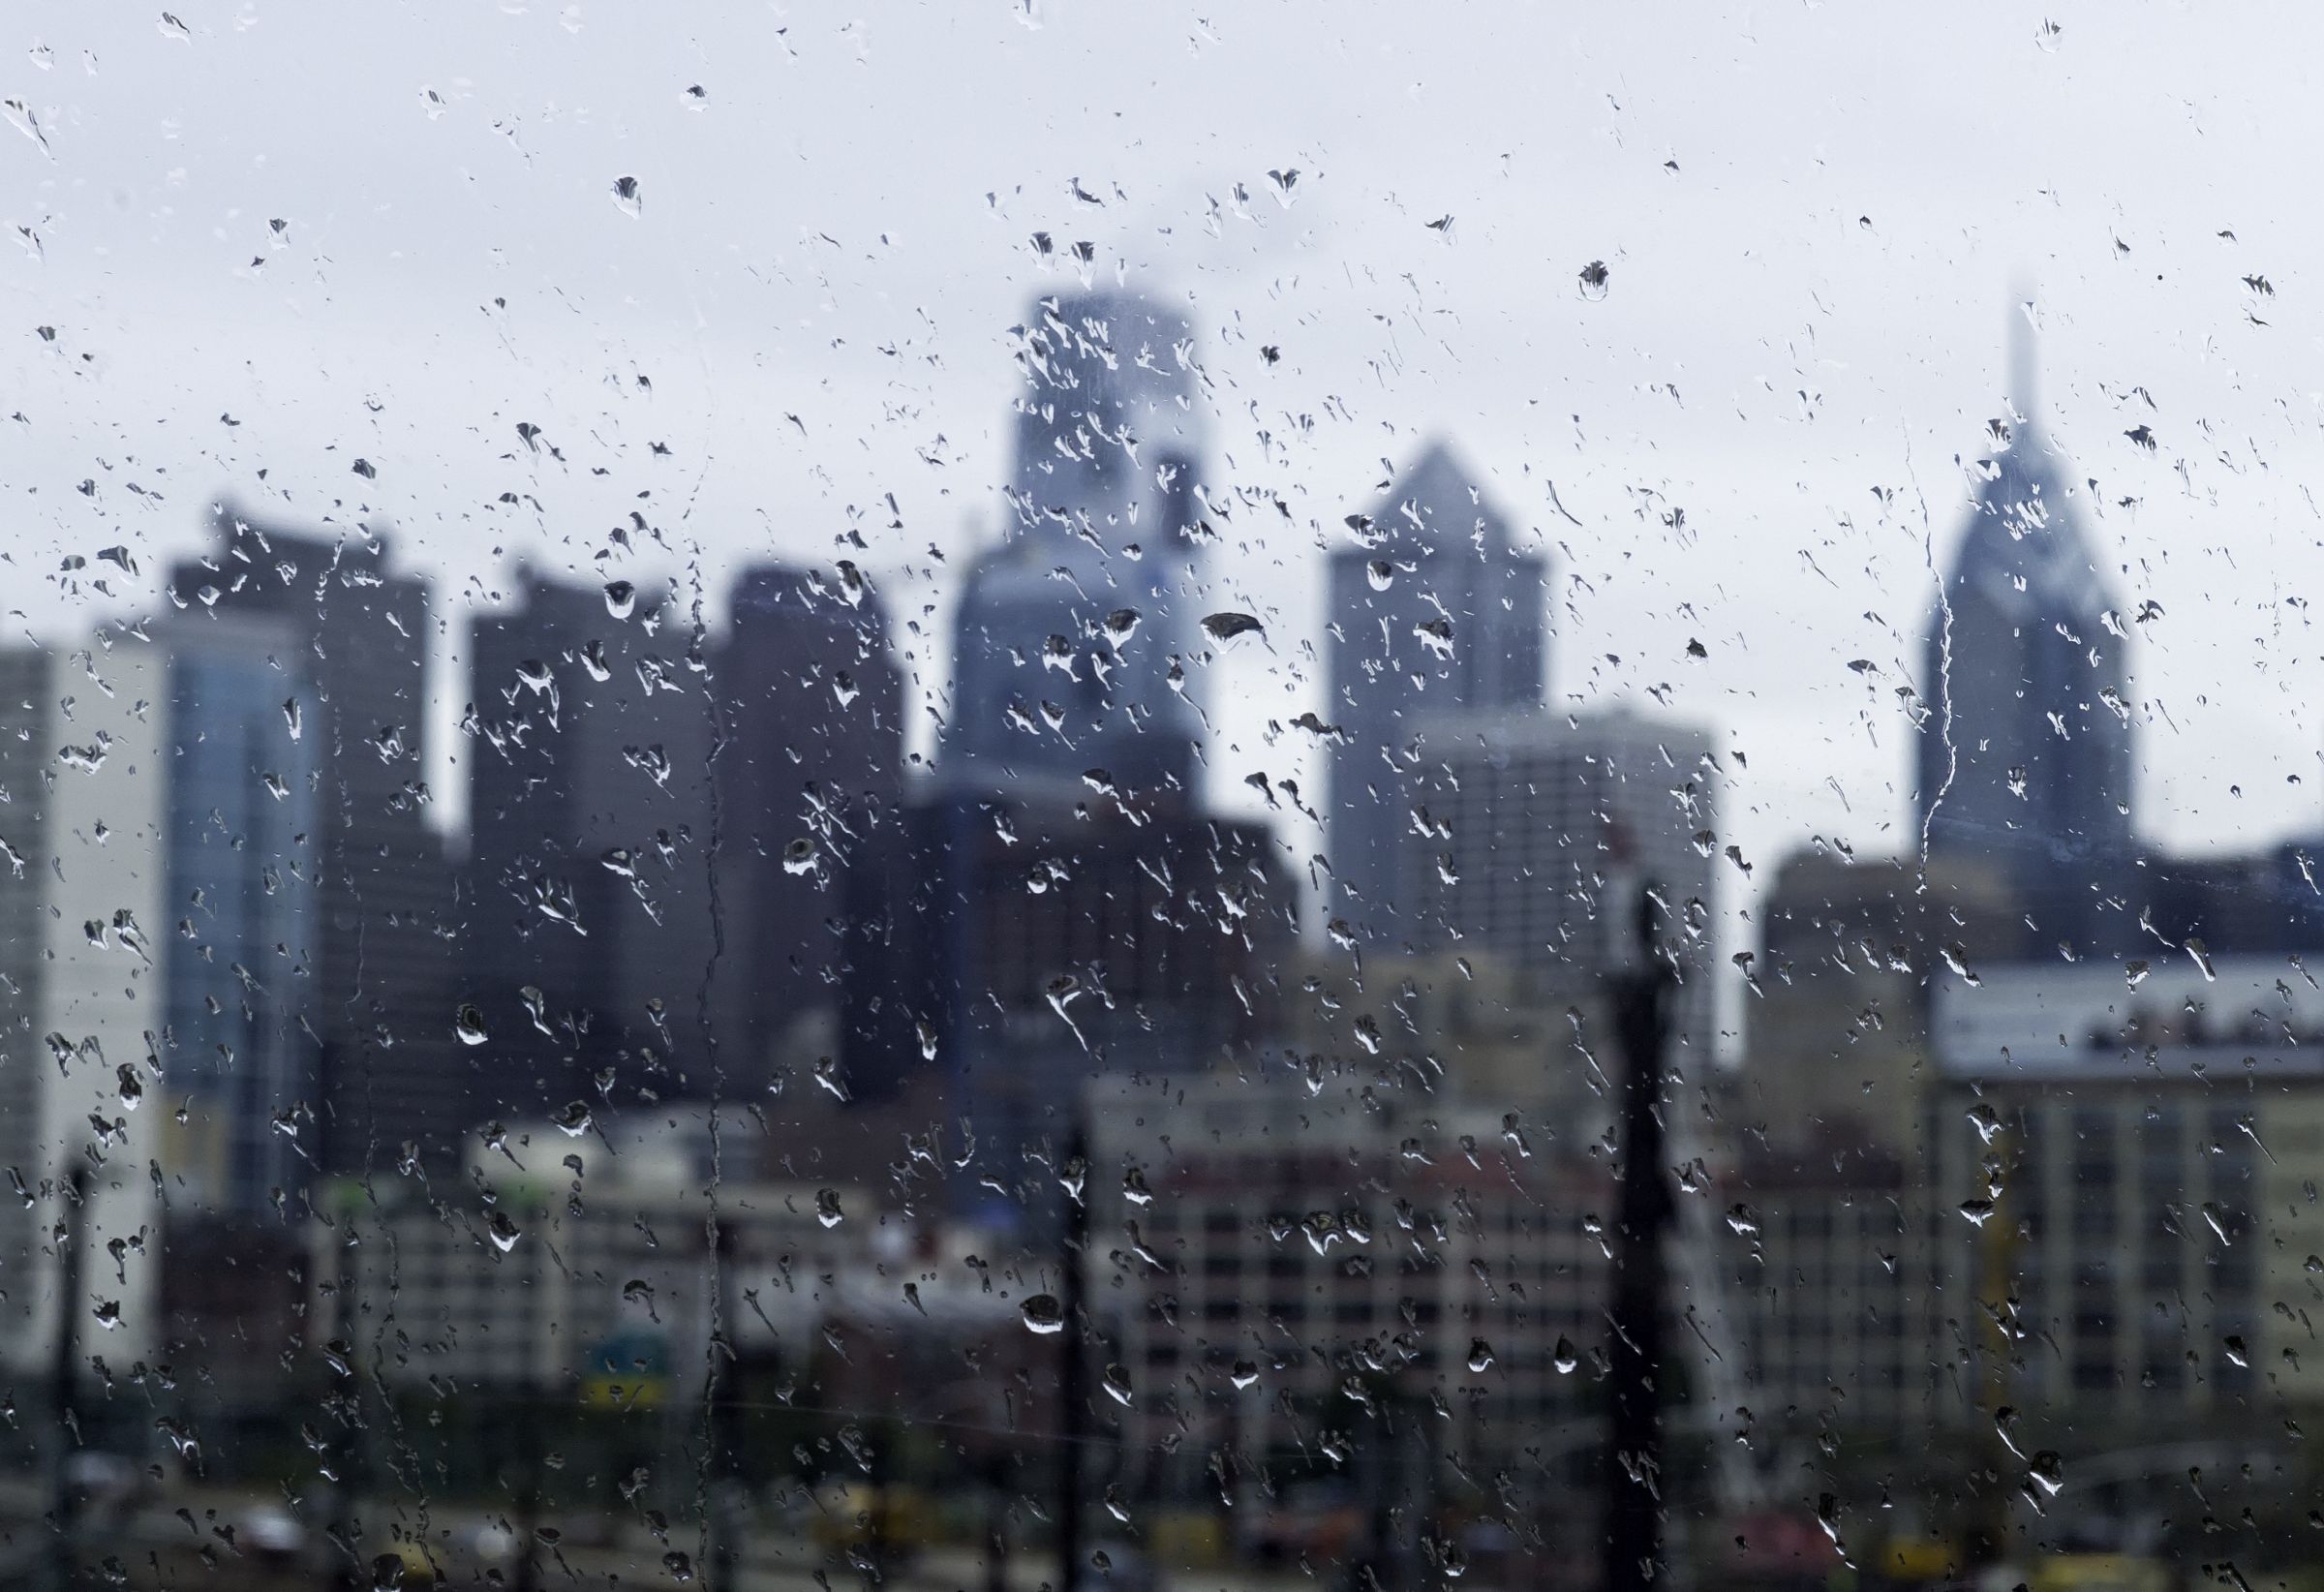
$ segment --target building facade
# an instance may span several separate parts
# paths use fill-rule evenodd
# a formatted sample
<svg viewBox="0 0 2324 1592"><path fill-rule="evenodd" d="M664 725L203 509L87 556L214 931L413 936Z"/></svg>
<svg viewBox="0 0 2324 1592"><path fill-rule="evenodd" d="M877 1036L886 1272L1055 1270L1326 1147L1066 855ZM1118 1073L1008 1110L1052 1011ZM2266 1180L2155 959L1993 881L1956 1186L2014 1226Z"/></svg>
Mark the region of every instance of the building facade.
<svg viewBox="0 0 2324 1592"><path fill-rule="evenodd" d="M1424 717L1537 711L1546 700L1548 559L1519 546L1509 520L1485 498L1481 480L1441 442L1410 464L1369 512L1348 516L1358 546L1336 550L1327 563L1328 781L1329 851L1337 885L1330 911L1363 927L1382 950L1427 939L1401 858L1410 819L1401 793L1420 756L1413 746Z"/></svg>

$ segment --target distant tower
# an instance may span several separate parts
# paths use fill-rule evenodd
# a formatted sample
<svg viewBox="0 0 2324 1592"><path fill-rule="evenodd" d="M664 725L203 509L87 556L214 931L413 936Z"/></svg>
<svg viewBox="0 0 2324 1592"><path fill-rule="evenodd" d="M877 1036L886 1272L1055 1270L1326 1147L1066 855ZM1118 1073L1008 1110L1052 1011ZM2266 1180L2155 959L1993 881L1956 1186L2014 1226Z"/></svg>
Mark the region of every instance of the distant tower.
<svg viewBox="0 0 2324 1592"><path fill-rule="evenodd" d="M463 964L463 992L492 1026L491 1066L474 1081L472 1121L553 1111L586 1092L610 1068L624 1096L640 1085L671 1097L706 1090L709 1077L695 1001L712 943L705 854L710 833L710 727L667 585L643 582L615 599L603 588L521 572L512 605L476 615L468 652L473 671L468 922L474 949Z"/></svg>
<svg viewBox="0 0 2324 1592"><path fill-rule="evenodd" d="M215 1210L264 1212L278 1190L294 1195L316 1168L334 1173L394 1163L402 1143L439 1125L452 1057L445 944L436 934L451 904L449 869L425 811L427 581L393 567L383 535L354 528L291 529L221 505L212 515L213 546L175 566L168 593L174 610L155 631L168 657L170 782L162 870L173 928L166 984L170 1079L198 1100L190 1136L208 1137L189 1188Z"/></svg>
<svg viewBox="0 0 2324 1592"><path fill-rule="evenodd" d="M1019 336L1017 357L1026 383L1017 402L1016 456L1007 497L1013 512L1003 542L982 557L969 574L956 619L955 710L942 756L950 785L979 788L1064 782L1102 766L1121 784L1150 791L1192 786L1199 719L1172 667L1196 646L1195 540L1201 519L1199 386L1190 324L1183 317L1132 293L1104 291L1043 299Z"/></svg>
<svg viewBox="0 0 2324 1592"><path fill-rule="evenodd" d="M2017 413L2003 445L1980 467L1983 477L1942 603L1929 625L1923 683L1927 713L1918 729L1917 814L1932 860L1987 869L2008 881L2041 936L2085 949L2103 946L2135 923L2135 910L2114 910L2132 868L2130 682L2125 641L2107 618L2114 601L2084 533L2064 462L2034 418L2032 331L2021 316L2013 321L2010 405Z"/></svg>
<svg viewBox="0 0 2324 1592"><path fill-rule="evenodd" d="M1334 894L1329 914L1367 925L1374 936L1392 945L1417 933L1399 894L1399 842L1411 826L1398 795L1405 774L1401 750L1414 739L1419 716L1536 709L1544 701L1547 559L1514 547L1509 523L1483 498L1478 476L1438 442L1410 465L1358 527L1368 545L1335 552L1329 565L1329 700L1322 718L1341 730L1329 756L1329 857L1351 901Z"/></svg>
<svg viewBox="0 0 2324 1592"><path fill-rule="evenodd" d="M794 1026L830 1014L841 1023L835 1041L857 1097L874 1095L895 1082L904 1057L872 1042L875 1024L851 1018L892 999L889 910L902 893L892 874L902 850L903 678L889 646L885 607L876 593L804 567L760 564L742 572L731 593L732 627L713 664L727 743L717 763L724 829L720 866L729 964L722 989L726 1073L740 1090L762 1094L776 1079Z"/></svg>

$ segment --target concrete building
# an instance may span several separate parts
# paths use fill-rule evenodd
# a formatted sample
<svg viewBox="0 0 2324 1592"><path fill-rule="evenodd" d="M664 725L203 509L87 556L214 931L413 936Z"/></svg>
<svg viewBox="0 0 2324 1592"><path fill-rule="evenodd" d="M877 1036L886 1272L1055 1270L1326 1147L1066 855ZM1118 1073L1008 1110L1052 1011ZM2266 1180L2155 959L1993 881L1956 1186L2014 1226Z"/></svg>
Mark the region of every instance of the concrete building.
<svg viewBox="0 0 2324 1592"><path fill-rule="evenodd" d="M747 1117L726 1116L715 1179L706 1107L601 1117L576 1134L553 1122L520 1122L470 1145L462 1193L445 1201L409 1198L377 1209L357 1198L344 1208L338 1228L311 1227L317 1317L348 1341L385 1346L380 1373L398 1390L554 1400L613 1409L698 1406L712 1346L712 1286L719 1288L719 1336L736 1360L768 1368L809 1407L819 1403L813 1378L862 1374L918 1323L983 1332L1017 1317L1018 1305L995 1293L972 1257L984 1245L971 1235L883 1209L876 1188L794 1181L761 1157ZM833 1366L833 1339L853 1335L844 1369ZM714 1184L722 1245L707 1240Z"/></svg>
<svg viewBox="0 0 2324 1592"><path fill-rule="evenodd" d="M1975 987L1948 979L1936 992L1934 1037L1943 1082L1930 1117L1934 1271L1944 1301L1938 1346L1963 1389L1953 1407L1969 1420L1992 1400L2073 1424L2086 1444L2108 1432L2125 1439L2165 1417L2188 1428L2248 1423L2259 1402L2314 1392L2311 1316L2322 1298L2308 1258L2324 1251L2324 1225L2310 1193L2309 1155L2324 1139L2324 996L2292 957L2198 959L2158 950L2156 959L2069 966L2047 964L1980 969ZM2013 1332L2003 1355L1978 1321L1988 1304L2003 1309Z"/></svg>
<svg viewBox="0 0 2324 1592"><path fill-rule="evenodd" d="M1936 1393L1931 1335L1927 1217L1918 1172L1883 1148L1746 1152L1725 1169L1723 1191L1729 1203L1720 1243L1727 1292L1742 1361L1738 1393L1773 1432L1876 1434L1927 1429L1933 1420Z"/></svg>
<svg viewBox="0 0 2324 1592"><path fill-rule="evenodd" d="M1384 1404L1419 1421L1437 1490L1478 1484L1501 1465L1570 1467L1594 1454L1600 1427L1584 1422L1605 1346L1607 1257L1601 1227L1614 1197L1602 1160L1536 1148L1541 1130L1520 1116L1431 1102L1368 1059L1306 1067L1278 1059L1233 1071L1175 1073L1093 1084L1088 1179L1094 1271L1088 1292L1128 1385L1117 1419L1125 1452L1148 1471L1135 1479L1141 1497L1205 1498L1310 1467L1336 1445L1376 1442Z"/></svg>
<svg viewBox="0 0 2324 1592"><path fill-rule="evenodd" d="M1574 998L1599 993L1606 972L1628 964L1636 952L1631 903L1641 887L1656 891L1658 934L1681 972L1680 1045L1708 1062L1713 1026L1711 922L1720 771L1708 735L1692 725L1618 712L1576 719L1556 715L1454 715L1415 724L1416 754L1399 790L1406 829L1397 842L1398 896L1409 903L1412 940L1436 952L1482 951Z"/></svg>
<svg viewBox="0 0 2324 1592"><path fill-rule="evenodd" d="M165 890L165 836L169 824L169 666L158 648L127 631L104 629L84 644L0 652L0 1158L15 1193L0 1204L0 1362L13 1376L39 1378L50 1364L60 1325L70 1319L84 1370L94 1355L116 1376L168 1357L157 1303L162 1258L162 1168L173 1165L171 1109L182 1086L155 1042L165 1030L172 914Z"/></svg>
<svg viewBox="0 0 2324 1592"><path fill-rule="evenodd" d="M1073 1108L1089 1077L1227 1057L1269 1034L1278 1005L1277 980L1293 938L1292 892L1283 862L1262 825L1145 809L1135 800L1085 790L1086 804L999 796L940 798L915 811L915 889L902 908L917 936L908 997L891 1019L944 1071L958 1133L956 1193L963 1215L994 1228L1053 1222L1057 1210L1052 1168L1073 1130Z"/></svg>

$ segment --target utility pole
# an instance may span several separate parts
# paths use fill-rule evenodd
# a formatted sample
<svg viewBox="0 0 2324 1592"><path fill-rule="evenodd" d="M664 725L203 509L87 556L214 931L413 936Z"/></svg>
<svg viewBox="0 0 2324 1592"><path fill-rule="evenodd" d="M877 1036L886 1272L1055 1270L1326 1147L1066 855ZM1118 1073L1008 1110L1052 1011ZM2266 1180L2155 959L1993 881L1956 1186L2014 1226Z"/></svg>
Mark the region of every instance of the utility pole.
<svg viewBox="0 0 2324 1592"><path fill-rule="evenodd" d="M1650 883L1638 890L1635 921L1636 962L1610 979L1614 1024L1624 1061L1620 1097L1620 1152L1612 1278L1603 1575L1603 1592L1643 1592L1663 1573L1661 1474L1664 1247L1674 1206L1666 1179L1663 1086L1677 975L1656 944L1654 917L1658 893Z"/></svg>
<svg viewBox="0 0 2324 1592"><path fill-rule="evenodd" d="M332 1528L323 1532L321 1549L332 1567L331 1584L351 1590L364 1584L360 1513L365 1485L367 1453L360 1341L359 1267L356 1222L360 1200L352 1188L338 1204L337 1226L331 1231L336 1251L333 1275L338 1330L337 1350L346 1366L341 1390L334 1393L327 1379L323 1397L326 1410L336 1398L343 1428L337 1448Z"/></svg>
<svg viewBox="0 0 2324 1592"><path fill-rule="evenodd" d="M79 1441L76 1402L78 1317L83 1287L82 1229L88 1183L85 1171L77 1167L60 1181L55 1241L59 1259L58 1318L52 1351L51 1376L55 1402L55 1429L51 1434L49 1486L54 1526L48 1583L53 1592L68 1592L77 1577L76 1505L70 1473L72 1452Z"/></svg>
<svg viewBox="0 0 2324 1592"><path fill-rule="evenodd" d="M2006 1123L1992 1135L1985 1172L1989 1208L1985 1221L1972 1231L1982 1329L1977 1393L1985 1414L1980 1444L1987 1474L1973 1478L1975 1504L1966 1554L1971 1567L1983 1568L2005 1558L2008 1536L2012 1452L2003 1431L2003 1415L2009 1403L2017 1327L2014 1285L2018 1244L2016 1223L1998 1209L2003 1180L2032 1172L2023 1166L2015 1136Z"/></svg>
<svg viewBox="0 0 2324 1592"><path fill-rule="evenodd" d="M1088 1175L1086 1125L1078 1106L1064 1164L1065 1206L1062 1243L1059 1400L1055 1510L1061 1592L1073 1592L1081 1581L1086 1561L1080 1470L1086 1439L1086 1346L1081 1339L1085 1318L1085 1265L1088 1235Z"/></svg>
<svg viewBox="0 0 2324 1592"><path fill-rule="evenodd" d="M733 1592L739 1556L736 1539L740 1525L735 1496L739 1483L736 1445L736 1403L739 1397L739 1360L715 1333L708 1349L710 1371L705 1417L710 1485L705 1502L710 1540L705 1565L706 1592ZM710 1265L714 1274L712 1296L722 1300L726 1295L735 1241L735 1223L728 1218L712 1223Z"/></svg>

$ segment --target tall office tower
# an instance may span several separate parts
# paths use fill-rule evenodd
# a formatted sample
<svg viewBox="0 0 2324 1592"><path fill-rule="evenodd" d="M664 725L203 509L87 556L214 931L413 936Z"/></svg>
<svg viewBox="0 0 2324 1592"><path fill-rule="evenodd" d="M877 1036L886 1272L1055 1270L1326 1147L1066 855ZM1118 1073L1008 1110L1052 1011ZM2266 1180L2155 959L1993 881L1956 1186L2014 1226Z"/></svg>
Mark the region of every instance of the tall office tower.
<svg viewBox="0 0 2324 1592"><path fill-rule="evenodd" d="M1508 522L1483 498L1479 478L1437 443L1407 469L1368 515L1352 516L1350 526L1364 545L1333 553L1329 567L1329 701L1323 719L1340 729L1329 756L1329 858L1347 900L1334 895L1330 913L1369 929L1371 938L1392 948L1412 940L1411 902L1398 894L1399 839L1411 826L1397 797L1418 715L1533 709L1544 700L1547 558L1515 548Z"/></svg>
<svg viewBox="0 0 2324 1592"><path fill-rule="evenodd" d="M1458 714L1414 720L1414 762L1397 790L1397 810L1410 815L1406 834L1398 839L1391 888L1409 905L1410 937L1421 948L1486 958L1565 1000L1595 1001L1607 971L1629 964L1636 954L1635 901L1649 888L1659 901L1657 936L1676 954L1685 982L1679 1008L1680 1042L1704 1047L1711 1037L1712 845L1700 838L1717 832L1717 774L1707 734L1694 726L1617 711L1575 719L1545 714Z"/></svg>
<svg viewBox="0 0 2324 1592"><path fill-rule="evenodd" d="M719 871L728 960L719 990L725 1066L737 1088L758 1094L793 1055L838 1054L859 1094L877 1094L894 1082L881 1058L866 1053L867 1034L847 1031L847 981L876 976L890 927L886 920L888 864L902 846L902 680L888 644L884 607L852 568L831 576L802 568L764 565L745 571L733 589L728 635L716 651L712 673L720 698L725 744L716 764L723 825Z"/></svg>
<svg viewBox="0 0 2324 1592"><path fill-rule="evenodd" d="M169 614L155 634L167 652L170 781L165 888L176 934L167 959L170 1079L199 1098L190 1125L209 1146L191 1178L213 1209L248 1211L298 1191L314 1170L351 1170L390 1155L406 1129L393 1104L433 1100L453 1042L442 994L446 942L430 926L447 903L441 842L427 824L422 747L428 588L421 578L390 571L384 539L368 530L302 534L255 521L226 506L215 513L216 547L172 572Z"/></svg>
<svg viewBox="0 0 2324 1592"><path fill-rule="evenodd" d="M51 651L21 648L0 653L0 1155L15 1196L0 1202L1 1364L14 1376L46 1369L61 1321L71 1321L81 1342L122 1367L153 1356L164 1336L158 1317L157 1163L172 1170L169 1102L180 1092L172 1057L158 1053L172 932L162 880L170 769L163 750L170 719L165 665L156 648L127 632L100 632L92 641ZM68 1298L65 1277L76 1271L78 1285Z"/></svg>
<svg viewBox="0 0 2324 1592"><path fill-rule="evenodd" d="M1278 973L1292 942L1292 883L1264 825L1128 809L1109 798L1075 804L989 795L946 795L915 809L919 890L902 912L923 939L910 1027L948 1080L956 1201L994 1225L1043 1224L1055 1215L1054 1172L1070 1142L1081 1086L1099 1073L1203 1071L1269 1034L1276 1009Z"/></svg>
<svg viewBox="0 0 2324 1592"><path fill-rule="evenodd" d="M2012 883L2036 928L2050 942L2099 949L2136 934L2137 903L2124 901L2135 878L2131 815L2133 737L2127 646L2106 581L2085 535L2066 465L2034 418L2031 335L2020 327L2015 343L2011 401L2019 411L2003 448L1979 466L1982 478L1960 549L1928 629L1917 752L1917 815L1931 856L1984 866Z"/></svg>
<svg viewBox="0 0 2324 1592"><path fill-rule="evenodd" d="M1013 511L1004 540L973 566L957 612L953 712L941 757L949 786L991 789L1028 781L1069 782L1094 766L1141 792L1187 792L1195 783L1198 712L1183 694L1183 663L1200 646L1195 540L1203 521L1199 368L1187 320L1132 293L1090 292L1041 300L1016 350L1025 387L1018 399L1015 465L1007 498Z"/></svg>
<svg viewBox="0 0 2324 1592"><path fill-rule="evenodd" d="M471 850L466 871L467 934L462 998L475 1005L486 1031L472 1077L481 1117L539 1115L582 1098L596 1102L602 1078L618 1098L706 1091L711 1081L698 1003L712 944L706 851L710 842L710 705L689 654L691 635L666 590L584 586L521 575L514 604L477 617L470 642Z"/></svg>

